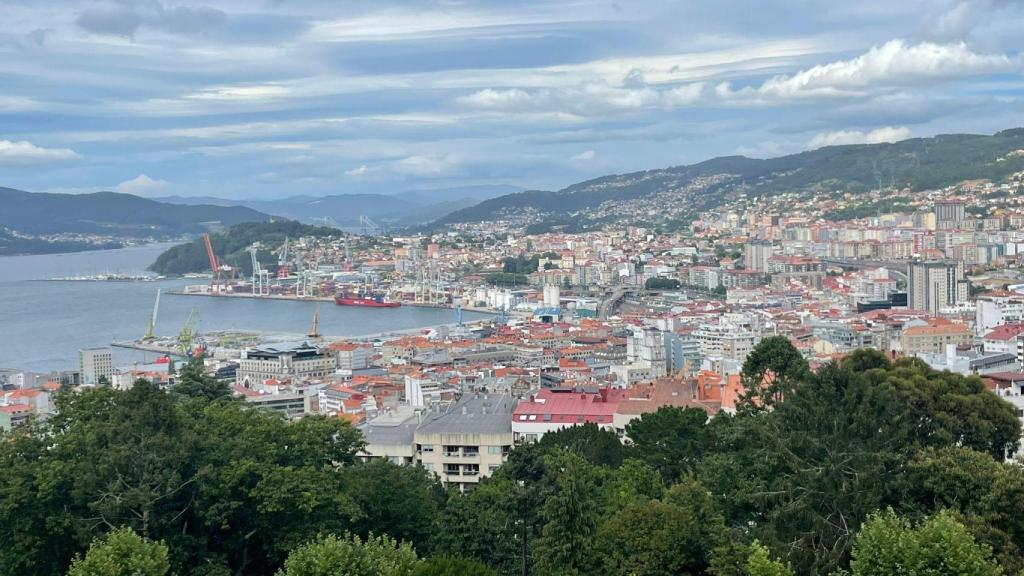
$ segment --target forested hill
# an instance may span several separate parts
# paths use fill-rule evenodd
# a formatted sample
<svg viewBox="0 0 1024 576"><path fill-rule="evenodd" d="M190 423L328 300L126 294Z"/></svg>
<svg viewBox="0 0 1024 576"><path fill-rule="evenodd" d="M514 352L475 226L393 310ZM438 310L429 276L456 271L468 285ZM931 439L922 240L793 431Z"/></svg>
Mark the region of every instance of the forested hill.
<svg viewBox="0 0 1024 576"><path fill-rule="evenodd" d="M530 191L498 197L452 213L439 220L438 224L495 220L528 215L536 221L556 221L572 218L609 221L635 216L628 203L633 200L662 198L676 206L683 204L690 210L710 209L739 194L754 196L809 190L862 192L883 185L909 186L913 190L933 189L972 179L999 180L1024 169L1024 129L1018 128L988 136L960 134L911 139L895 143L835 146L764 160L735 156L716 158L696 164L597 178L556 191Z"/></svg>
<svg viewBox="0 0 1024 576"><path fill-rule="evenodd" d="M9 188L0 188L0 226L26 235L89 234L128 238L146 238L204 232L211 226L230 226L244 222L262 222L271 219L268 215L246 207L202 205L172 205L128 194L105 192L74 194L31 193Z"/></svg>
<svg viewBox="0 0 1024 576"><path fill-rule="evenodd" d="M344 233L335 228L307 225L288 220L279 220L271 222L251 223L239 224L219 233L211 234L211 243L215 252L222 263L238 268L247 274L251 273L251 257L247 250L253 244L259 242L262 247L258 255L261 264L276 264L276 258L273 254L283 243L286 238L297 238L301 236L313 236L318 237L339 236ZM190 242L175 246L162 253L150 267L152 271L166 275L177 275L189 273L209 272L209 263L203 239L199 237Z"/></svg>

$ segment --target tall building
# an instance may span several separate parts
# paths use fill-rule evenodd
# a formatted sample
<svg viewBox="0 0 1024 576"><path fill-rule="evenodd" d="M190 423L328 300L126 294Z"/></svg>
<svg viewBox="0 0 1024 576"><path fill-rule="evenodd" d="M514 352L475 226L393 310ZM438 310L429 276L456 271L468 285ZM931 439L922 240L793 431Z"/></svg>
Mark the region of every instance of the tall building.
<svg viewBox="0 0 1024 576"><path fill-rule="evenodd" d="M91 348L79 350L79 358L80 362L79 367L81 384L87 386L94 386L99 384L101 378L105 378L109 381L113 373L112 351L108 348Z"/></svg>
<svg viewBox="0 0 1024 576"><path fill-rule="evenodd" d="M751 241L744 246L744 261L747 269L765 273L769 272L769 261L775 253L775 247L770 241Z"/></svg>
<svg viewBox="0 0 1024 576"><path fill-rule="evenodd" d="M934 261L915 261L908 264L908 307L917 310L925 310L935 313L946 307L968 301L968 285L964 275L964 265L963 261L941 260Z"/></svg>
<svg viewBox="0 0 1024 576"><path fill-rule="evenodd" d="M966 215L964 202L951 201L949 202L936 202L934 208L935 218L937 222L961 223L965 219Z"/></svg>

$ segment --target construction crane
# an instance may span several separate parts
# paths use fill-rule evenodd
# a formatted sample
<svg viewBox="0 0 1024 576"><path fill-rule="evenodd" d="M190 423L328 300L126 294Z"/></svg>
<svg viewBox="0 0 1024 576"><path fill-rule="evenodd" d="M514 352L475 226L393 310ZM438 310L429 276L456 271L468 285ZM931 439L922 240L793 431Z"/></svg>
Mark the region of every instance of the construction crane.
<svg viewBox="0 0 1024 576"><path fill-rule="evenodd" d="M252 261L252 295L270 295L269 278L269 271L263 269L260 264L257 256L260 246L258 242L248 248Z"/></svg>
<svg viewBox="0 0 1024 576"><path fill-rule="evenodd" d="M203 236L205 246L211 270L211 291L214 292L218 291L217 287L220 285L220 265L213 249L210 234L206 233Z"/></svg>
<svg viewBox="0 0 1024 576"><path fill-rule="evenodd" d="M178 337L178 344L179 350L182 355L187 357L191 355L196 338L198 334L199 312L199 308L192 308L188 317Z"/></svg>
<svg viewBox="0 0 1024 576"><path fill-rule="evenodd" d="M155 339L155 335L154 333L160 301L161 289L158 287L155 302L147 328L146 332L142 339L144 341L150 341Z"/></svg>

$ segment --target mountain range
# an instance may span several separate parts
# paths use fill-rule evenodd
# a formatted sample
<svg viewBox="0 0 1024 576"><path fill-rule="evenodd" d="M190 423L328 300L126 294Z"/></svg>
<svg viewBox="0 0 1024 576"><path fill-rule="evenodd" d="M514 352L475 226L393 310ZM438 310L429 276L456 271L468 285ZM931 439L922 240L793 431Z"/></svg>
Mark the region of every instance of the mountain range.
<svg viewBox="0 0 1024 576"><path fill-rule="evenodd" d="M0 227L27 235L88 234L129 238L143 238L178 235L202 232L212 227L229 227L242 222L267 221L271 216L249 208L236 206L193 205L172 205L128 194L109 192L73 194L34 193L8 188L0 188Z"/></svg>
<svg viewBox="0 0 1024 576"><path fill-rule="evenodd" d="M557 226L567 230L606 223L638 220L665 221L718 207L730 199L751 198L788 192L860 192L892 186L921 190L935 189L973 179L999 180L1024 169L1024 129L1019 128L988 135L955 134L912 139L891 143L832 146L771 159L754 159L741 156L720 157L695 164L595 178L557 191L532 190L497 197L451 213L437 221L437 225L498 220L520 220L537 230Z"/></svg>
<svg viewBox="0 0 1024 576"><path fill-rule="evenodd" d="M481 185L439 189L422 189L383 194L342 194L319 197L307 196L295 196L274 200L231 200L213 197L190 197L174 196L153 198L162 202L181 205L208 204L223 206L243 206L265 213L302 222L322 224L328 223L343 226L359 226L359 216L365 216L393 227L409 226L427 223L445 216L454 211L476 205L482 201L504 195L521 191L520 187L501 185Z"/></svg>

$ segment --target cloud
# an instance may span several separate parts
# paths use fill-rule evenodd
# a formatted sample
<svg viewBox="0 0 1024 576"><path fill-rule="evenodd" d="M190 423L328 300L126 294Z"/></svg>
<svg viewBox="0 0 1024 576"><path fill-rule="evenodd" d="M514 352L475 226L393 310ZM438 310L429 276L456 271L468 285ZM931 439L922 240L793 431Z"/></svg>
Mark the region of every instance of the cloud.
<svg viewBox="0 0 1024 576"><path fill-rule="evenodd" d="M123 1L86 9L78 14L75 20L76 25L85 30L97 34L133 38L139 29L145 27L175 35L189 35L205 33L210 30L223 27L227 21L227 15L221 10L202 6L198 7L177 6L167 7L157 0L149 0L136 2Z"/></svg>
<svg viewBox="0 0 1024 576"><path fill-rule="evenodd" d="M619 87L597 82L574 87L528 90L516 88L502 90L489 88L456 98L456 104L480 109L511 112L520 111L558 110L584 116L596 115L612 111L634 111L648 109L668 110L696 104L701 101L705 86L703 81L665 89L650 87Z"/></svg>
<svg viewBox="0 0 1024 576"><path fill-rule="evenodd" d="M594 159L597 153L593 150L587 150L582 152L571 157L570 160L577 161L588 161Z"/></svg>
<svg viewBox="0 0 1024 576"><path fill-rule="evenodd" d="M818 134L812 138L808 144L808 148L818 148L826 146L860 144L892 143L910 138L912 133L907 127L882 127L867 132L852 130L842 130Z"/></svg>
<svg viewBox="0 0 1024 576"><path fill-rule="evenodd" d="M163 190L170 186L170 182L159 179L153 179L145 174L141 174L134 178L120 183L112 189L116 192L144 196Z"/></svg>
<svg viewBox="0 0 1024 576"><path fill-rule="evenodd" d="M448 171L455 164L455 160L451 155L438 157L439 156L413 155L394 162L390 163L389 170L394 173L407 176L425 177L442 175Z"/></svg>
<svg viewBox="0 0 1024 576"><path fill-rule="evenodd" d="M69 148L44 148L27 141L20 141L0 140L0 165L31 165L70 160L80 158L79 154Z"/></svg>
<svg viewBox="0 0 1024 576"><path fill-rule="evenodd" d="M944 44L927 42L911 45L902 40L896 39L872 48L865 53L852 59L815 66L792 75L778 75L757 86L734 90L729 82L721 83L714 89L717 96L725 100L736 100L749 102L807 98L867 95L872 89L882 86L900 86L986 74L1010 72L1020 68L1020 59L1001 54L981 54L973 52L963 42Z"/></svg>
<svg viewBox="0 0 1024 576"><path fill-rule="evenodd" d="M381 170L380 166L373 167L363 164L355 168L344 171L345 175L357 178L364 177Z"/></svg>

